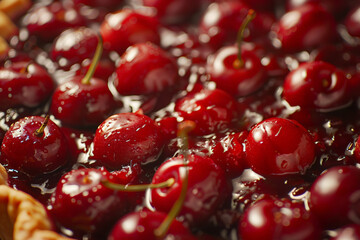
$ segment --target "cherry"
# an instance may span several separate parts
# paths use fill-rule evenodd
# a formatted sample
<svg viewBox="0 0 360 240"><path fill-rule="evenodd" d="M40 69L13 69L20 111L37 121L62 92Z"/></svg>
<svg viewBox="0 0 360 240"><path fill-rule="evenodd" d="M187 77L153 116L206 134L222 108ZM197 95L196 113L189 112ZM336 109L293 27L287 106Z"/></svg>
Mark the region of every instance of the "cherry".
<svg viewBox="0 0 360 240"><path fill-rule="evenodd" d="M175 104L175 111L184 119L194 121L196 124L196 128L190 133L196 135L204 135L216 132L222 132L231 127L232 123L238 116L238 106L236 100L231 96L222 90L218 89L211 90L209 89L204 89L198 92L190 93L184 97L177 100Z"/></svg>
<svg viewBox="0 0 360 240"><path fill-rule="evenodd" d="M80 4L82 4L94 7L104 7L110 9L115 9L124 1L122 0L73 0L73 1L75 5Z"/></svg>
<svg viewBox="0 0 360 240"><path fill-rule="evenodd" d="M179 215L185 217L187 221L193 225L198 225L205 221L210 216L221 206L226 198L229 188L223 170L219 167L209 158L191 154L187 157L188 175L187 188L182 207L180 211ZM168 212L172 207L180 195L181 190L184 183L184 175L182 169L184 166L184 156L181 155L167 160L158 168L153 177L152 183L155 184L171 178L175 179L175 183L171 187L152 189L149 193L151 197L150 200L150 204L158 211Z"/></svg>
<svg viewBox="0 0 360 240"><path fill-rule="evenodd" d="M338 17L341 17L342 14L347 11L347 5L349 5L349 1L337 0L287 0L286 3L286 10L289 11L295 9L300 6L310 3L315 3L320 5L326 9L328 11Z"/></svg>
<svg viewBox="0 0 360 240"><path fill-rule="evenodd" d="M16 170L31 176L37 176L53 172L65 165L68 161L68 146L65 138L59 127L52 121L48 117L46 118L38 116L31 116L20 119L13 124L6 133L2 142L1 149L1 153L2 163L7 165L8 168Z"/></svg>
<svg viewBox="0 0 360 240"><path fill-rule="evenodd" d="M214 145L210 145L209 156L214 162L224 170L228 178L232 178L240 176L243 171L247 166L245 158L245 152L243 148L243 145L247 137L248 133L247 131L238 132L229 134L215 141Z"/></svg>
<svg viewBox="0 0 360 240"><path fill-rule="evenodd" d="M177 220L173 220L172 224L168 230L166 235L161 238L155 235L154 230L158 228L167 216L166 214L158 211L150 211L145 210L137 212L133 212L126 215L119 220L114 227L107 240L119 240L123 239L132 240L144 239L151 240L165 239L184 240L195 240L196 238L192 236L190 232L181 222Z"/></svg>
<svg viewBox="0 0 360 240"><path fill-rule="evenodd" d="M0 109L5 109L22 106L29 107L36 107L45 102L50 96L54 88L54 84L53 80L46 69L45 69L38 64L30 61L18 61L20 62L15 62L7 66L0 68L0 103L1 101Z"/></svg>
<svg viewBox="0 0 360 240"><path fill-rule="evenodd" d="M274 31L276 35L276 40L274 40L274 45L281 48L284 52L296 52L301 50L314 48L325 43L330 43L336 38L336 26L334 17L331 14L318 4L308 3L309 4L302 5L284 14L279 20L274 28Z"/></svg>
<svg viewBox="0 0 360 240"><path fill-rule="evenodd" d="M336 166L327 170L315 180L310 190L309 205L311 210L319 219L324 226L332 228L341 226L350 223L360 223L359 207L360 199L358 195L360 189L358 183L360 180L360 169L353 166Z"/></svg>
<svg viewBox="0 0 360 240"><path fill-rule="evenodd" d="M193 1L189 0L142 0L142 5L148 7L154 8L156 11L156 15L162 22L166 24L170 24L179 23L189 19L192 15L198 11L201 5L201 0L197 0Z"/></svg>
<svg viewBox="0 0 360 240"><path fill-rule="evenodd" d="M276 1L274 0L241 0L245 3L256 10L262 10L271 11L273 10L275 5L276 5Z"/></svg>
<svg viewBox="0 0 360 240"><path fill-rule="evenodd" d="M159 28L159 24L155 18L149 15L144 14L130 9L124 9L108 14L104 20L101 25L100 31L102 36L104 40L104 49L109 50L115 51L121 54L130 46L138 43L151 42L158 45L160 44Z"/></svg>
<svg viewBox="0 0 360 240"><path fill-rule="evenodd" d="M67 125L79 127L96 127L109 116L111 115L115 107L115 101L112 94L109 89L107 83L101 79L95 78L93 76L96 67L102 52L102 41L99 41L93 61L85 77L77 76L72 79L61 84L55 89L52 99L50 110L58 120Z"/></svg>
<svg viewBox="0 0 360 240"><path fill-rule="evenodd" d="M300 66L289 73L286 77L284 83L283 97L290 105L322 111L328 111L344 107L350 103L352 99L352 95L350 89L348 76L343 71L328 63L320 61L313 62L302 63Z"/></svg>
<svg viewBox="0 0 360 240"><path fill-rule="evenodd" d="M122 216L131 210L128 205L127 193L121 192L107 188L101 182L105 180L111 179L110 173L103 169L86 168L88 169L77 169L69 172L62 176L57 185L56 189L51 198L51 204L50 213L58 226L72 231L76 234L83 235L89 235L91 236L101 234L110 230L111 226ZM131 178L125 180L122 184L130 184Z"/></svg>
<svg viewBox="0 0 360 240"><path fill-rule="evenodd" d="M23 23L26 27L31 35L35 36L42 41L50 42L56 37L63 31L72 27L85 26L86 24L85 20L79 13L76 9L61 2L55 1L46 6L36 5L32 8L24 18Z"/></svg>
<svg viewBox="0 0 360 240"><path fill-rule="evenodd" d="M98 160L110 168L117 169L124 165L128 165L130 162L135 163L140 163L145 164L156 160L160 153L163 147L163 137L158 126L150 117L137 113L119 113L108 118L98 126L94 139L94 145L93 154L94 159Z"/></svg>
<svg viewBox="0 0 360 240"><path fill-rule="evenodd" d="M94 50L98 44L98 37L95 31L89 28L83 27L73 28L64 31L57 37L53 43L51 51L51 56L52 60L58 63L61 68L68 69L73 65L77 63L80 63L86 59L92 59L94 54Z"/></svg>
<svg viewBox="0 0 360 240"><path fill-rule="evenodd" d="M286 239L302 240L315 239L321 239L321 230L314 215L310 212L306 210L302 202L292 202L287 199L279 199L265 198L256 202L246 210L242 218L239 223L239 238L244 240L255 239L275 239L279 240Z"/></svg>
<svg viewBox="0 0 360 240"><path fill-rule="evenodd" d="M165 51L153 44L149 43L139 43L128 48L122 56L116 70L116 75L117 77L114 81L114 85L117 91L122 95L140 95L154 93L163 91L174 85L179 80L178 72L178 68L175 60Z"/></svg>
<svg viewBox="0 0 360 240"><path fill-rule="evenodd" d="M291 120L279 118L270 118L259 123L252 128L246 140L245 147L246 159L252 170L259 174L266 176L273 175L296 174L300 173L304 174L307 169L312 165L315 159L315 145L310 135L306 129L294 120Z"/></svg>
<svg viewBox="0 0 360 240"><path fill-rule="evenodd" d="M223 1L210 4L203 14L199 26L199 38L201 42L211 45L215 50L227 44L235 42L238 30L242 24L250 8L241 1ZM270 30L272 25L275 21L275 17L269 13L258 12L255 18L249 25L249 29L246 33L245 39L250 40L264 37Z"/></svg>
<svg viewBox="0 0 360 240"><path fill-rule="evenodd" d="M350 224L352 225L348 225L341 228L336 231L336 235L333 237L329 239L331 240L339 240L343 239L352 240L356 240L360 239L360 225L356 224Z"/></svg>
<svg viewBox="0 0 360 240"><path fill-rule="evenodd" d="M228 46L220 49L209 59L207 67L210 78L210 80L216 83L217 88L221 89L236 97L240 97L248 95L256 91L263 86L267 79L267 74L265 68L261 63L259 57L256 56L254 52L245 49L241 49L241 54L243 63L241 67L235 67L234 64L238 57L238 47L234 46Z"/></svg>
<svg viewBox="0 0 360 240"><path fill-rule="evenodd" d="M349 34L355 37L360 37L360 16L359 18L360 12L360 5L356 7L347 14L345 21L345 26Z"/></svg>

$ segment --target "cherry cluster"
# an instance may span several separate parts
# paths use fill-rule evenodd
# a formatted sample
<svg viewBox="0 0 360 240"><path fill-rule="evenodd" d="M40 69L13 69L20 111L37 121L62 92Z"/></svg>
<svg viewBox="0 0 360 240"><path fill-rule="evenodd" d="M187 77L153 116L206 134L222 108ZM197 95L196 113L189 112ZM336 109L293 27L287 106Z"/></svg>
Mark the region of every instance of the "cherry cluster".
<svg viewBox="0 0 360 240"><path fill-rule="evenodd" d="M354 0L75 0L33 1L20 16L12 16L16 30L5 39L7 43L4 51L0 52L0 162L8 170L10 186L28 193L45 205L54 224L54 230L70 238L87 240L154 239L229 239L233 240L274 239L360 239L360 137L360 3Z"/></svg>

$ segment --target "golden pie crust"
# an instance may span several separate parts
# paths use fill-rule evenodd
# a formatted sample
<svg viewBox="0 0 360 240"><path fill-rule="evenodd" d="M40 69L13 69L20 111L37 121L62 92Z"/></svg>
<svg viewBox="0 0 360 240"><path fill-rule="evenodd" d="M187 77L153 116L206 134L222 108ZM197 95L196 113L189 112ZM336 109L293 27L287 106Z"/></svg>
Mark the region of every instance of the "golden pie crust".
<svg viewBox="0 0 360 240"><path fill-rule="evenodd" d="M29 195L21 191L12 188L6 185L7 175L5 168L0 163L0 240L69 240L71 239L62 236L52 230L53 226L47 215L47 212L42 204Z"/></svg>

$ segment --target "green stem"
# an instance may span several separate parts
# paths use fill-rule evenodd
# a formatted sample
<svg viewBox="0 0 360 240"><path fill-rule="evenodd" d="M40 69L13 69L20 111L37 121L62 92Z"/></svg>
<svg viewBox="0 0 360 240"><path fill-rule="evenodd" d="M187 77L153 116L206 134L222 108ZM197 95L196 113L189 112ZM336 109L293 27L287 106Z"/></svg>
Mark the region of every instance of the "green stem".
<svg viewBox="0 0 360 240"><path fill-rule="evenodd" d="M144 191L148 189L152 189L161 188L171 187L175 182L175 178L171 178L166 181L160 183L154 184L150 184L130 185L124 185L111 182L106 180L101 182L103 185L111 189L126 192L137 192Z"/></svg>
<svg viewBox="0 0 360 240"><path fill-rule="evenodd" d="M237 58L234 62L233 64L234 68L239 69L243 67L244 66L244 62L242 58L241 49L242 44L245 30L250 22L255 18L256 14L254 10L250 8L246 17L242 23L240 27L237 35L237 39L238 51Z"/></svg>
<svg viewBox="0 0 360 240"><path fill-rule="evenodd" d="M45 127L46 127L50 118L49 114L48 116L47 114L44 121L42 124L39 129L37 129L34 133L35 136L39 137L43 136Z"/></svg>
<svg viewBox="0 0 360 240"><path fill-rule="evenodd" d="M191 121L185 121L180 123L178 127L178 137L182 138L183 142L182 149L181 148L184 158L185 175L182 182L182 186L180 196L174 204L167 216L160 226L156 229L154 231L155 236L160 238L164 238L172 222L176 218L180 211L182 207L186 197L188 186L188 176L189 172L188 167L188 133L195 128L195 123Z"/></svg>
<svg viewBox="0 0 360 240"><path fill-rule="evenodd" d="M88 70L86 74L82 80L82 84L90 84L90 81L93 76L99 61L102 55L103 47L103 41L101 36L99 33L98 38L98 44L93 58Z"/></svg>

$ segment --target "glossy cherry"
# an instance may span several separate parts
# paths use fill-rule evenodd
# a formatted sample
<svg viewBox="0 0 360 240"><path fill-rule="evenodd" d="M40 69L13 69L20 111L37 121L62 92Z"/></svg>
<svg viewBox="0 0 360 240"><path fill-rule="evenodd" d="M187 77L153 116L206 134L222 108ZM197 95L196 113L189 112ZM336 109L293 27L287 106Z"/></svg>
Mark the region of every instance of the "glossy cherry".
<svg viewBox="0 0 360 240"><path fill-rule="evenodd" d="M44 68L38 64L31 61L20 61L12 63L8 66L0 68L0 109L6 109L16 107L36 107L45 102L51 95L55 86L54 81L45 68Z"/></svg>
<svg viewBox="0 0 360 240"><path fill-rule="evenodd" d="M123 9L116 12L109 13L104 20L101 25L100 31L104 42L104 49L115 51L121 54L130 46L137 43L151 42L158 45L160 44L159 25L158 21L154 17L129 9Z"/></svg>
<svg viewBox="0 0 360 240"><path fill-rule="evenodd" d="M341 108L349 104L352 100L352 96L348 76L343 71L328 63L320 61L313 62L302 63L300 66L289 73L286 77L284 83L283 97L291 106L299 106L305 108L322 111L329 111L335 109Z"/></svg>
<svg viewBox="0 0 360 240"><path fill-rule="evenodd" d="M284 14L279 20L274 28L274 31L276 35L276 40L274 40L274 46L282 48L280 49L286 52L296 52L302 50L314 48L325 43L330 43L336 38L336 26L334 17L320 5L312 3L307 3L309 4L302 5Z"/></svg>
<svg viewBox="0 0 360 240"><path fill-rule="evenodd" d="M327 170L315 180L310 191L309 203L310 209L319 219L324 226L332 228L341 226L346 224L353 223L360 224L360 218L359 205L360 207L359 187L358 183L360 179L360 169L353 166L336 166Z"/></svg>
<svg viewBox="0 0 360 240"><path fill-rule="evenodd" d="M353 8L347 15L345 21L345 27L349 34L355 37L360 37L360 16L359 18L360 12L360 5L356 7Z"/></svg>
<svg viewBox="0 0 360 240"><path fill-rule="evenodd" d="M154 8L156 11L156 15L163 23L168 24L173 24L182 22L188 20L192 14L196 13L200 8L201 4L201 0L193 0L195 1L189 0L143 0L142 3L143 6Z"/></svg>
<svg viewBox="0 0 360 240"><path fill-rule="evenodd" d="M329 239L331 240L340 240L344 239L351 240L356 240L360 239L360 225L356 224L349 224L351 225L347 225L341 228L336 231L336 235L333 237Z"/></svg>
<svg viewBox="0 0 360 240"><path fill-rule="evenodd" d="M313 3L318 4L325 8L328 11L338 17L343 17L344 13L348 11L347 10L350 1L346 0L345 1L341 0L286 0L286 10L289 11L301 6L309 3Z"/></svg>
<svg viewBox="0 0 360 240"><path fill-rule="evenodd" d="M58 1L54 1L48 5L43 6L39 5L35 5L29 13L23 18L23 22L30 34L30 35L35 36L42 41L50 42L54 39L63 31L72 27L85 26L86 22L84 18L79 14L78 10L68 5Z"/></svg>
<svg viewBox="0 0 360 240"><path fill-rule="evenodd" d="M73 65L77 63L82 63L86 59L92 59L96 48L98 44L98 37L95 31L89 28L83 27L73 28L64 31L57 37L53 43L51 51L51 56L52 60L58 63L61 68L68 69Z"/></svg>
<svg viewBox="0 0 360 240"><path fill-rule="evenodd" d="M119 113L108 118L97 128L94 140L93 158L100 161L107 166L114 169L118 169L122 166L131 163L140 163L145 164L156 160L160 153L163 147L163 137L157 124L148 116L137 113Z"/></svg>
<svg viewBox="0 0 360 240"><path fill-rule="evenodd" d="M229 193L229 187L223 170L219 167L209 158L196 155L189 155L187 164L188 168L188 178L186 195L179 216L184 216L187 221L193 225L199 225L215 212L224 202ZM170 178L174 178L175 182L171 187L165 188L152 189L149 193L151 197L150 200L150 204L158 211L169 212L176 201L179 198L184 179L184 174L182 168L184 168L184 156L180 155L169 159L159 166L153 177L152 183L157 183L162 182Z"/></svg>
<svg viewBox="0 0 360 240"><path fill-rule="evenodd" d="M116 191L103 186L102 181L108 180L111 176L109 172L103 169L87 168L89 169L79 169L73 170L67 173L60 179L51 199L51 204L50 213L58 226L68 229L79 235L86 235L93 236L93 234L102 234L110 230L112 225L122 216L130 210L128 206L127 193ZM130 184L131 177L125 180L122 184Z"/></svg>
<svg viewBox="0 0 360 240"><path fill-rule="evenodd" d="M238 59L238 46L228 46L220 49L210 58L207 64L207 70L210 76L210 80L215 82L217 87L218 88L223 90L234 96L239 97L245 96L255 92L264 85L267 80L267 73L258 56L252 51L245 49L241 49L241 54L243 63L241 67L234 66L234 62Z"/></svg>
<svg viewBox="0 0 360 240"><path fill-rule="evenodd" d="M240 239L246 240L265 239L283 240L288 239L300 240L321 239L321 229L318 224L317 220L311 212L306 210L304 204L301 202L292 202L287 199L279 199L265 198L256 202L246 210L241 220L240 219L238 230Z"/></svg>
<svg viewBox="0 0 360 240"><path fill-rule="evenodd" d="M41 176L39 175L50 173L62 167L68 162L69 154L68 146L66 139L59 127L51 120L40 116L30 116L19 120L12 125L6 133L2 142L1 149L2 154L1 159L2 163L6 165L9 169L13 169L31 176Z"/></svg>
<svg viewBox="0 0 360 240"><path fill-rule="evenodd" d="M274 175L297 174L304 174L307 169L312 165L315 159L315 145L313 139L305 128L295 121L281 118L271 118L263 121L254 126L249 133L245 145L246 160L254 172L265 176Z"/></svg>
<svg viewBox="0 0 360 240"><path fill-rule="evenodd" d="M124 239L131 240L145 239L150 240L166 239L183 240L193 240L197 239L190 232L181 222L174 219L166 235L160 238L155 235L154 231L159 227L166 217L166 213L161 212L157 211L151 212L153 211L142 210L144 211L134 212L130 213L121 218L116 224L108 237L108 240L120 240Z"/></svg>
<svg viewBox="0 0 360 240"><path fill-rule="evenodd" d="M237 33L244 20L247 15L250 8L242 1L221 1L210 4L203 14L199 24L199 38L202 43L210 44L215 50L225 45L234 43L236 41ZM269 13L258 12L255 18L249 25L249 29L245 35L245 40L251 40L263 37L270 31L272 25L275 21L275 17Z"/></svg>
<svg viewBox="0 0 360 240"><path fill-rule="evenodd" d="M200 135L204 135L216 132L223 132L229 128L238 116L238 106L235 99L227 93L219 89L209 90L211 89L204 89L198 92L190 93L184 97L176 101L175 106L175 111L185 120L190 120L196 122L196 128L189 134Z"/></svg>
<svg viewBox="0 0 360 240"><path fill-rule="evenodd" d="M116 78L114 81L114 85L117 91L122 95L142 95L160 92L176 84L179 78L178 73L178 68L175 59L159 47L150 43L139 43L128 48L122 56L116 70Z"/></svg>

